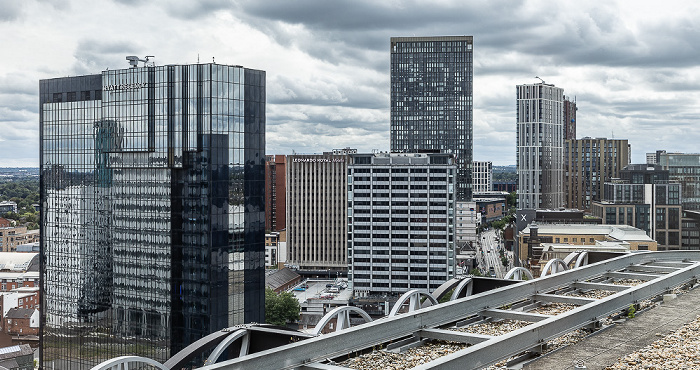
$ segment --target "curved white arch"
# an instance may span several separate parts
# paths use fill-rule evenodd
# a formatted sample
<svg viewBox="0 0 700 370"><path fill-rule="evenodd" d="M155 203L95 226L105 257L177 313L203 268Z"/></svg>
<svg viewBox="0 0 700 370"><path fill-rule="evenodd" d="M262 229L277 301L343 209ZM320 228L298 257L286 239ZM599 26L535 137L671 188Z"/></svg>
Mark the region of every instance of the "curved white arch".
<svg viewBox="0 0 700 370"><path fill-rule="evenodd" d="M316 325L313 332L314 335L319 335L323 329L330 321L332 319L337 316L337 322L335 331L339 331L350 327L350 313L357 313L367 322L373 321L371 317L363 310L357 307L351 306L341 306L330 311L320 319L320 320Z"/></svg>
<svg viewBox="0 0 700 370"><path fill-rule="evenodd" d="M149 365L161 370L170 370L160 363L154 360L148 358L137 356L120 356L103 362L93 367L91 370L127 370L130 368L128 364L133 363L143 365Z"/></svg>
<svg viewBox="0 0 700 370"><path fill-rule="evenodd" d="M563 260L566 265L569 266L571 263L573 261L578 257L581 252L582 251L574 251L567 255Z"/></svg>
<svg viewBox="0 0 700 370"><path fill-rule="evenodd" d="M534 278L531 272L527 269L523 267L515 267L510 270L507 273L503 279L524 280L523 277L527 277L527 280L533 280Z"/></svg>
<svg viewBox="0 0 700 370"><path fill-rule="evenodd" d="M544 277L555 274L561 271L565 271L568 269L564 261L558 258L553 259L549 260L543 269L539 277Z"/></svg>
<svg viewBox="0 0 700 370"><path fill-rule="evenodd" d="M473 287L473 282L472 278L464 278L458 285L454 290L450 298L450 301L463 297L472 295ZM460 294L464 291L464 295Z"/></svg>
<svg viewBox="0 0 700 370"><path fill-rule="evenodd" d="M588 264L588 251L585 251L581 252L576 261L574 268L578 268L580 267Z"/></svg>
<svg viewBox="0 0 700 370"><path fill-rule="evenodd" d="M439 301L448 293L456 288L463 279L464 278L452 278L439 286L439 287L432 292L434 298Z"/></svg>
<svg viewBox="0 0 700 370"><path fill-rule="evenodd" d="M243 356L248 354L248 350L249 338L247 329L239 329L234 332L221 341L204 362L204 365L210 365L215 363L223 352L234 342L241 337L243 341L241 344L241 347L239 356Z"/></svg>
<svg viewBox="0 0 700 370"><path fill-rule="evenodd" d="M392 317L398 315L401 308L405 303L409 302L408 312L412 312L421 308L421 304L420 300L421 296L425 297L430 301L432 305L437 305L438 303L436 299L428 292L424 290L414 289L416 290L411 290L405 293L399 298L389 314L388 317Z"/></svg>

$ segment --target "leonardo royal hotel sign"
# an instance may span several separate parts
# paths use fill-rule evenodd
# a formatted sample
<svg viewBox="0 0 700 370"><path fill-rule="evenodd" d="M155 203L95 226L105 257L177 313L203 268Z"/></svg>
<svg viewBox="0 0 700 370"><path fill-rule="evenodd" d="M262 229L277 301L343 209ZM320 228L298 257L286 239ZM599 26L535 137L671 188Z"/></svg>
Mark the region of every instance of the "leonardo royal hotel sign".
<svg viewBox="0 0 700 370"><path fill-rule="evenodd" d="M318 163L340 163L345 162L345 158L301 158L295 157L292 162L299 162Z"/></svg>

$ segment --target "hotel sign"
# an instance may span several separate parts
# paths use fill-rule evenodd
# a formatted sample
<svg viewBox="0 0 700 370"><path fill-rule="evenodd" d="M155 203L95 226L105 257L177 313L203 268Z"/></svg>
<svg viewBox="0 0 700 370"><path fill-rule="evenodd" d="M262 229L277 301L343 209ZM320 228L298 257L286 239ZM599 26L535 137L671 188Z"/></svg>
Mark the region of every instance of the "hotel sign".
<svg viewBox="0 0 700 370"><path fill-rule="evenodd" d="M139 89L147 87L147 83L143 82L145 83L130 83L122 84L106 85L104 88L105 91L110 91L119 92L128 90L132 90Z"/></svg>
<svg viewBox="0 0 700 370"><path fill-rule="evenodd" d="M299 162L318 163L341 163L345 162L345 158L301 158L295 157L292 162Z"/></svg>

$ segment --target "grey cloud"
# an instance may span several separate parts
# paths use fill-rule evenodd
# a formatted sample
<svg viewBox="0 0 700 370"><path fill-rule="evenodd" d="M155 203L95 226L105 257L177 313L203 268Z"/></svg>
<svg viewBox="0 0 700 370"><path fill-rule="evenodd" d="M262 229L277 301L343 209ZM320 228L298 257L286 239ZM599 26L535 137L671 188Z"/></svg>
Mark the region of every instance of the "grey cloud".
<svg viewBox="0 0 700 370"><path fill-rule="evenodd" d="M134 41L84 39L79 42L74 55L75 61L72 69L75 74L89 74L104 70L111 67L118 67L123 68L127 66L126 55L142 55L144 48ZM125 61L120 65L114 65L117 60Z"/></svg>
<svg viewBox="0 0 700 370"><path fill-rule="evenodd" d="M179 18L185 20L190 20L205 17L219 10L232 8L233 4L232 0L202 0L194 1L187 0L178 2L170 1L166 1L164 6L167 13L176 18Z"/></svg>
<svg viewBox="0 0 700 370"><path fill-rule="evenodd" d="M33 77L23 73L13 73L5 75L0 75L0 94L10 94L31 95L33 96L38 95L38 82Z"/></svg>
<svg viewBox="0 0 700 370"><path fill-rule="evenodd" d="M388 93L381 93L371 86L365 85L335 83L331 81L327 82L321 81L311 81L304 79L295 79L285 76L278 76L268 81L268 102L274 104L306 104L318 106L343 106L347 107L380 109L388 107Z"/></svg>
<svg viewBox="0 0 700 370"><path fill-rule="evenodd" d="M0 1L0 21L12 21L18 18L22 13L22 1L13 1Z"/></svg>

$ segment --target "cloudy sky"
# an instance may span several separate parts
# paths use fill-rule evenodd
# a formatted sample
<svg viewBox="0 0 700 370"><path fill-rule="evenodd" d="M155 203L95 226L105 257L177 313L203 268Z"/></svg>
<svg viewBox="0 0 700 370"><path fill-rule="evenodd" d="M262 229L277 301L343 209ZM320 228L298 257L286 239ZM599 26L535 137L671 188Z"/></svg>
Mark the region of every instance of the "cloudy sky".
<svg viewBox="0 0 700 370"><path fill-rule="evenodd" d="M579 103L577 136L628 138L632 144L633 162L644 162L644 153L662 149L679 152L699 152L700 134L700 7L693 1L572 1L434 0L430 1L226 0L0 0L0 166L38 166L38 83L39 79L94 73L107 69L127 68L126 55L155 55L157 64L178 64L215 61L222 64L236 64L267 71L267 154L311 153L345 147L387 150L389 146L389 38L395 36L474 35L474 158L500 165L515 164L515 84L537 82L535 75L562 88Z"/></svg>

